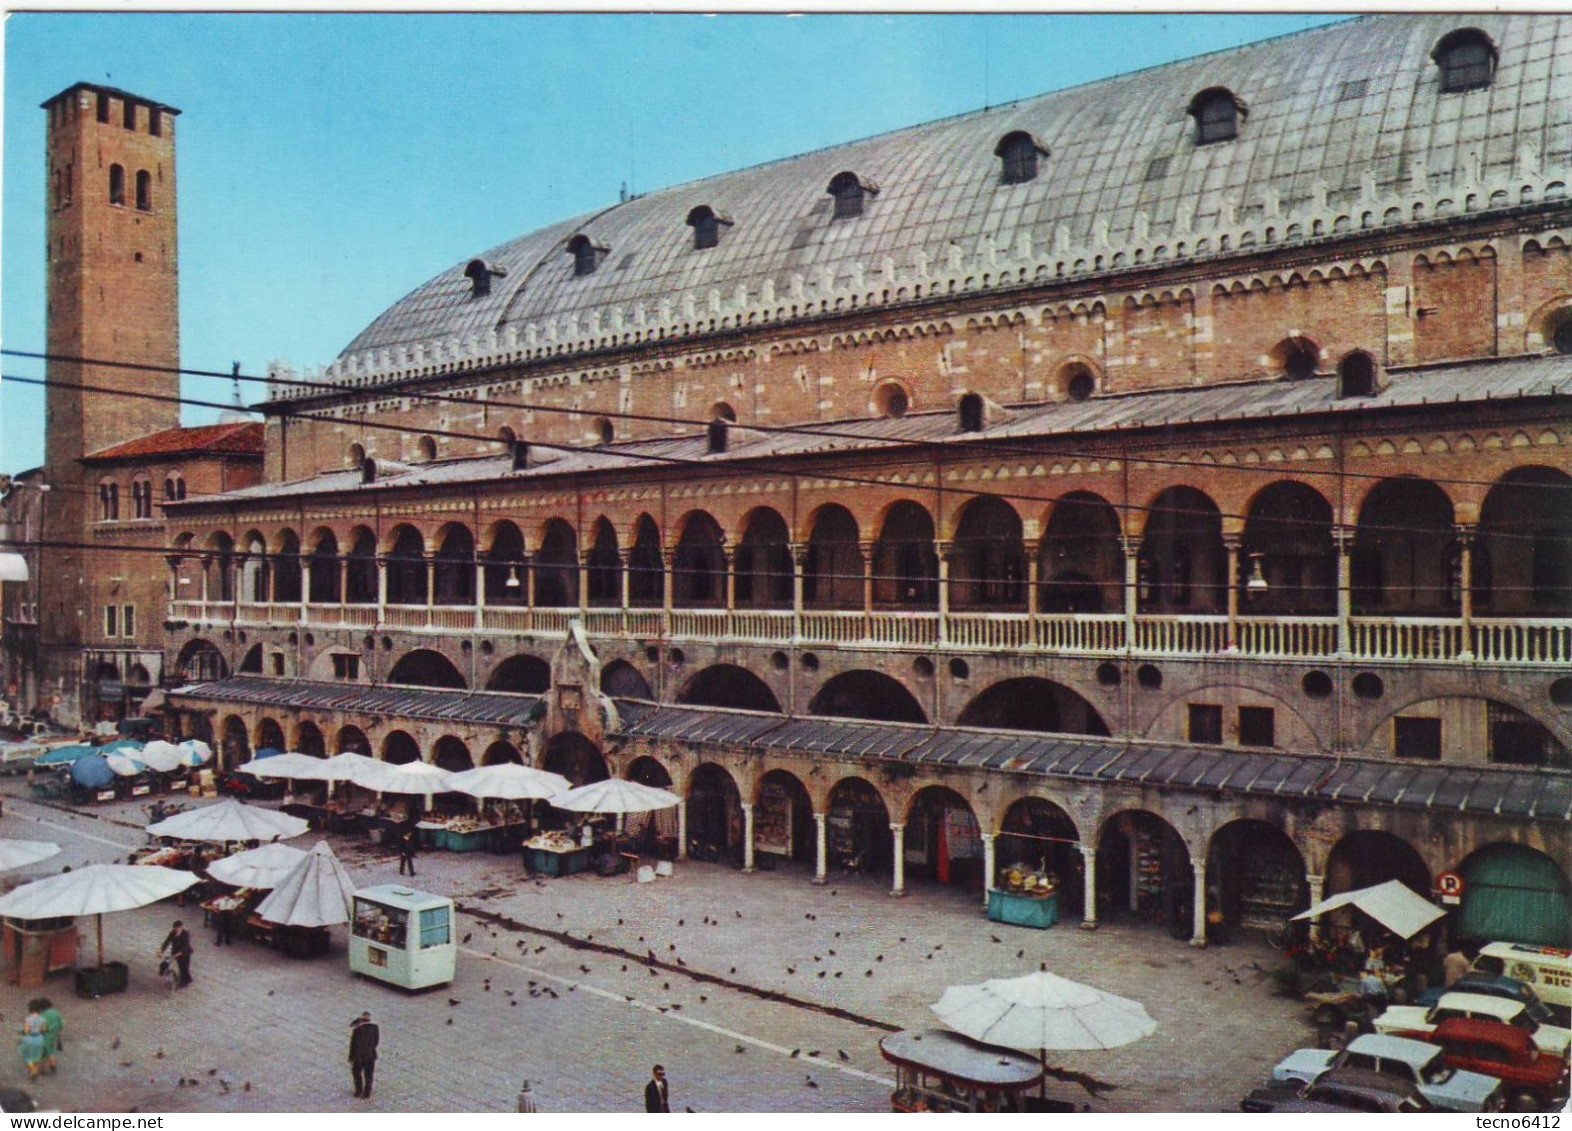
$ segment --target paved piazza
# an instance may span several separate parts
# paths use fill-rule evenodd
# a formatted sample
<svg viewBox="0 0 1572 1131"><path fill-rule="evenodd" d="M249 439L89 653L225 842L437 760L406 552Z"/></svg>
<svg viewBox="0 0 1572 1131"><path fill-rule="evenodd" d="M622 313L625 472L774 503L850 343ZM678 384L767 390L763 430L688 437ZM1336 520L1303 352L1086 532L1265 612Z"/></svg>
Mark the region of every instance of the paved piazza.
<svg viewBox="0 0 1572 1131"><path fill-rule="evenodd" d="M667 1065L675 1111L885 1111L894 1073L878 1054L881 1025L924 1028L937 1023L927 1009L946 986L1047 968L1142 1001L1159 1024L1157 1034L1123 1050L1058 1054L1051 1063L1112 1087L1094 1095L1073 1081L1052 1081L1051 1093L1099 1111L1230 1111L1281 1055L1313 1036L1299 1006L1271 994L1272 951L1256 943L1196 950L1156 929L1107 924L1091 934L1066 923L1044 932L989 924L971 892L919 885L897 900L871 881L840 879L818 888L796 869L743 875L722 865L680 863L674 877L643 886L626 879L523 880L516 857L431 852L418 858L420 888L453 896L463 908L458 978L450 988L412 995L350 975L341 927L329 957L298 961L247 942L216 950L197 910L167 904L105 917L106 954L132 966L129 992L85 1002L60 975L45 990L66 1013L65 1049L59 1074L30 1086L42 1104L68 1111L513 1111L520 1080L531 1080L542 1111L638 1111L650 1064ZM37 878L65 866L113 860L143 843L141 805L111 804L81 814L31 802L23 780L10 779L0 836L57 841L63 855L15 875ZM382 1027L382 1049L374 1100L356 1101L345 1061L349 1021L367 1008ZM195 927L194 987L171 995L154 977L154 951L172 919L183 916ZM334 837L332 844L356 879L367 884L397 880L396 858L363 840ZM0 1017L11 1032L32 992L0 987ZM0 1081L20 1081L19 1057L8 1051ZM84 955L91 956L92 923L82 921Z"/></svg>

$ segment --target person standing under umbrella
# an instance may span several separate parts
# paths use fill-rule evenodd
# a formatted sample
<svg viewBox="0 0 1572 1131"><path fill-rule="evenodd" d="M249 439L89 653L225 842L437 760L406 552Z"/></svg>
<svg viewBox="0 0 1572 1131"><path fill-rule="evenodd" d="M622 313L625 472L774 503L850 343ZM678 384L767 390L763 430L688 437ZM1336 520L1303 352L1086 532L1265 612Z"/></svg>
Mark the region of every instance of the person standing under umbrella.
<svg viewBox="0 0 1572 1131"><path fill-rule="evenodd" d="M168 952L177 964L180 977L179 987L189 986L193 980L190 974L190 965L193 949L189 932L180 920L176 920L159 949L160 954Z"/></svg>

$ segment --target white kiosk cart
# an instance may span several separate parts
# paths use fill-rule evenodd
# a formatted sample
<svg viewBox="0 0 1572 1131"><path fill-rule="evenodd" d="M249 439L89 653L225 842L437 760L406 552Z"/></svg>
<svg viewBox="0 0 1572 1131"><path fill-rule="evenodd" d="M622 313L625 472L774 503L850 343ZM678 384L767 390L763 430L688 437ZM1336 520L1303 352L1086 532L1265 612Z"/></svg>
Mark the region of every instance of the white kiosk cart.
<svg viewBox="0 0 1572 1131"><path fill-rule="evenodd" d="M450 982L455 978L457 946L454 937L454 904L451 899L389 883L355 891L349 951L351 971L408 989L421 989Z"/></svg>

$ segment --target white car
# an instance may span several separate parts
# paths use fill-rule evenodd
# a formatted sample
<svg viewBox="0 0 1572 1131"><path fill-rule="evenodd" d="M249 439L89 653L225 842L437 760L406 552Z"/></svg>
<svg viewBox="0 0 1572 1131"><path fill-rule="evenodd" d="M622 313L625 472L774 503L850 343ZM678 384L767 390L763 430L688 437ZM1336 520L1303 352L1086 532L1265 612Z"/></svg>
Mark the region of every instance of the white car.
<svg viewBox="0 0 1572 1131"><path fill-rule="evenodd" d="M1313 1083L1333 1067L1370 1070L1412 1085L1437 1109L1466 1113L1502 1110L1501 1082L1489 1076L1451 1068L1445 1061L1443 1049L1434 1044L1376 1033L1359 1036L1341 1051L1298 1049L1273 1069L1273 1081Z"/></svg>
<svg viewBox="0 0 1572 1131"><path fill-rule="evenodd" d="M1565 1057L1572 1046L1572 1030L1539 1023L1520 1001L1456 991L1444 994L1436 1005L1428 1010L1422 1006L1392 1006L1374 1020L1376 1032L1402 1036L1430 1034L1443 1020L1459 1017L1498 1021L1511 1025L1528 1033L1541 1050Z"/></svg>

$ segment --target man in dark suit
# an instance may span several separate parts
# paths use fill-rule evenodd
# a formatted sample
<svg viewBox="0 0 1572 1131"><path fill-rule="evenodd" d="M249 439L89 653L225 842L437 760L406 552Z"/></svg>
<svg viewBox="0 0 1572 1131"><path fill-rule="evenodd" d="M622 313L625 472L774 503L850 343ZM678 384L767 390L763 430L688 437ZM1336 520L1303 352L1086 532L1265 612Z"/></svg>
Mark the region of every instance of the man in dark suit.
<svg viewBox="0 0 1572 1131"><path fill-rule="evenodd" d="M369 1012L364 1012L352 1022L348 1059L351 1066L355 1089L354 1095L359 1098L371 1098L380 1032L377 1025L373 1023Z"/></svg>
<svg viewBox="0 0 1572 1131"><path fill-rule="evenodd" d="M190 965L193 949L189 932L181 920L176 920L159 949L160 954L168 952L177 965L179 976L178 986L183 987L190 985L193 980L190 973Z"/></svg>
<svg viewBox="0 0 1572 1131"><path fill-rule="evenodd" d="M656 1064L652 1070L652 1078L646 1086L645 1093L645 1112L650 1113L670 1113L668 1084L663 1066Z"/></svg>

